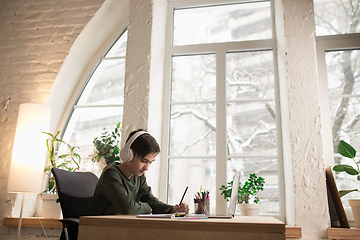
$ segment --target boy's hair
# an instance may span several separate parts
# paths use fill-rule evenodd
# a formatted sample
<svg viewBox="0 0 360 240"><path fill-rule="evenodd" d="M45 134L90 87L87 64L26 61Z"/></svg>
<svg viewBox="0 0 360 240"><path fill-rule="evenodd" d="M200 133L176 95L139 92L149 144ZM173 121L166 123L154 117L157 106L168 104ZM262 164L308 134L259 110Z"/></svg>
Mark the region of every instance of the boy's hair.
<svg viewBox="0 0 360 240"><path fill-rule="evenodd" d="M158 153L160 152L160 148L158 143L157 142L154 137L153 137L148 133L144 133L137 137L133 142L130 147L133 151L134 152L134 156L139 156L142 158L146 156L147 154L152 153ZM136 133L140 131L146 131L142 129L137 129L139 130L132 131L129 135L126 141L126 142Z"/></svg>

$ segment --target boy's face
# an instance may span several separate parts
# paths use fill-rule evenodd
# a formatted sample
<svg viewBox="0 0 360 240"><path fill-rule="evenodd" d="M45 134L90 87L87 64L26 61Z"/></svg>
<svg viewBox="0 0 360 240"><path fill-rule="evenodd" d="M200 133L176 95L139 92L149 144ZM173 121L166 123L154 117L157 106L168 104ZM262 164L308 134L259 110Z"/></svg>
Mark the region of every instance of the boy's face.
<svg viewBox="0 0 360 240"><path fill-rule="evenodd" d="M128 165L130 170L132 173L133 174L137 176L141 176L146 171L149 169L150 165L154 160L155 162L155 157L156 157L158 153L149 153L142 158L138 155L137 155L130 161Z"/></svg>

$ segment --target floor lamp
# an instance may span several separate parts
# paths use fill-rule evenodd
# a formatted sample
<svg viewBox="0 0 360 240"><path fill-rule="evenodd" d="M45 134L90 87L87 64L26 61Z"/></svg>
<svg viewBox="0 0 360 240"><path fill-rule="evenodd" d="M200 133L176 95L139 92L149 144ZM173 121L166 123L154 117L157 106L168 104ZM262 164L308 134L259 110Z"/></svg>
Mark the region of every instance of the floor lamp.
<svg viewBox="0 0 360 240"><path fill-rule="evenodd" d="M25 193L40 193L46 156L46 143L47 135L41 132L49 132L51 109L44 105L30 103L20 104L17 123L14 143L11 163L8 184L7 188L8 192L23 193L19 220L17 238L19 240L20 234Z"/></svg>

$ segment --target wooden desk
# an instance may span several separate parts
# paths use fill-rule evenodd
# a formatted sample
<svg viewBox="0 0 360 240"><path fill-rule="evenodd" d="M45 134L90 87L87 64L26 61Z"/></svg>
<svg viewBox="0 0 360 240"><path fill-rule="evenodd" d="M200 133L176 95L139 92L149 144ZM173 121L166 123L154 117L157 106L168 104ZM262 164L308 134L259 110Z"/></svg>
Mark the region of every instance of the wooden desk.
<svg viewBox="0 0 360 240"><path fill-rule="evenodd" d="M285 232L286 238L302 238L302 232L300 227L289 226L285 226ZM39 222L38 218L34 217L24 217L22 220L22 227L41 228L40 222ZM61 229L62 227L62 223L57 219L40 218L43 226L46 228L56 228ZM18 226L19 218L13 218L5 217L3 222L3 226L13 227L17 227Z"/></svg>
<svg viewBox="0 0 360 240"><path fill-rule="evenodd" d="M190 219L186 220L174 219L136 218L136 216L89 216L80 218L79 233L78 240L100 240L125 239L167 240L188 239L206 240L217 239L239 239L240 235L242 239L285 240L285 224L282 222L272 217L261 217L237 216L232 219Z"/></svg>

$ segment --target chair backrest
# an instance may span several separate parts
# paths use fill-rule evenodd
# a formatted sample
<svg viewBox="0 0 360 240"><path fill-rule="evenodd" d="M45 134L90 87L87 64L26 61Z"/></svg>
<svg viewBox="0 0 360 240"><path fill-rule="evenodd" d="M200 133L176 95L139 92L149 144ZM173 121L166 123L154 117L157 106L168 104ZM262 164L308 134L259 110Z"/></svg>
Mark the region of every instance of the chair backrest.
<svg viewBox="0 0 360 240"><path fill-rule="evenodd" d="M81 216L85 216L90 214L92 201L93 196L98 179L96 175L90 172L72 172L56 168L52 168L52 172L55 178L59 199L64 219L65 218L78 218Z"/></svg>

